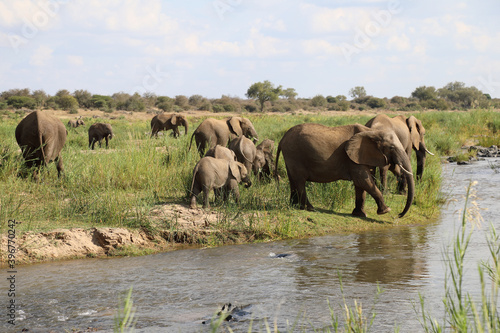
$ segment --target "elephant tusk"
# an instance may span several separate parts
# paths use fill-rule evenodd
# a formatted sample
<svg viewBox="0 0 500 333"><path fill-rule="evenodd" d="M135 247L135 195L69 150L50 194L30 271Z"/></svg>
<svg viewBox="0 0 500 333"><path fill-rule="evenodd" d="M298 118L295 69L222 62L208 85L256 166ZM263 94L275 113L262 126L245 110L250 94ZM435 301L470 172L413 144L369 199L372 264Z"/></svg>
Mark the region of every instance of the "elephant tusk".
<svg viewBox="0 0 500 333"><path fill-rule="evenodd" d="M399 166L406 174L413 176L413 174L409 171L404 168L400 163Z"/></svg>
<svg viewBox="0 0 500 333"><path fill-rule="evenodd" d="M430 155L434 156L436 154L431 153L427 148L425 148L425 152Z"/></svg>

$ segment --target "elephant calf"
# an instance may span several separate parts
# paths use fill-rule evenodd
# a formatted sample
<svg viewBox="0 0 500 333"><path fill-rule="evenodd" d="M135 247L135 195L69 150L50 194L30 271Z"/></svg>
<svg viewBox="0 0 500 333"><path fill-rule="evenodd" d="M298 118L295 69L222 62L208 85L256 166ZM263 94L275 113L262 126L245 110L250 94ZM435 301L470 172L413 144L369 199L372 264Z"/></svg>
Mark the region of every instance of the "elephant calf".
<svg viewBox="0 0 500 333"><path fill-rule="evenodd" d="M219 159L223 159L229 161L237 161L236 156L234 152L228 148L218 145L214 147L209 149L205 154L205 156L213 157Z"/></svg>
<svg viewBox="0 0 500 333"><path fill-rule="evenodd" d="M271 172L271 167L273 160L274 141L267 139L264 140L257 146L249 139L243 136L241 136L230 142L229 148L234 151L238 161L244 164L248 170L252 170L259 180L263 175L270 176Z"/></svg>
<svg viewBox="0 0 500 333"><path fill-rule="evenodd" d="M209 157L202 157L193 170L193 177L191 189L191 195L190 208L196 208L196 196L202 191L204 195L204 208L209 208L209 192L213 189L216 197L218 197L218 189L222 190L223 200L227 200L229 192L232 192L237 203L239 202L239 191L238 184L244 182L248 188L251 184L246 167L242 163Z"/></svg>
<svg viewBox="0 0 500 333"><path fill-rule="evenodd" d="M81 117L75 120L69 120L68 122L68 126L71 128L76 128L80 126L84 126L85 124L82 118Z"/></svg>
<svg viewBox="0 0 500 333"><path fill-rule="evenodd" d="M105 139L106 144L106 148L108 148L108 140L113 138L113 133L112 128L110 124L102 123L94 123L94 124L90 126L88 131L89 139L89 148L94 149L95 143L95 142L99 142L99 147L101 147L101 143L102 139Z"/></svg>
<svg viewBox="0 0 500 333"><path fill-rule="evenodd" d="M159 131L166 131L172 129L174 138L180 137L180 133L178 127L179 125L184 126L186 136L188 132L188 124L187 120L185 116L180 114L169 114L161 113L161 114L154 116L151 121L151 137L155 136L157 137Z"/></svg>

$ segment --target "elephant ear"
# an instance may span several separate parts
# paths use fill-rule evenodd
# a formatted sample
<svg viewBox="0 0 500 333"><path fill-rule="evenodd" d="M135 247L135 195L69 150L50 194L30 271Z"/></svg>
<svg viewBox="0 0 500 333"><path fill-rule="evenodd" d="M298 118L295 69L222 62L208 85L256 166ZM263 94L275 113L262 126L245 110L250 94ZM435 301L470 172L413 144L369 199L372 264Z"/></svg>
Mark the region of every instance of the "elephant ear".
<svg viewBox="0 0 500 333"><path fill-rule="evenodd" d="M241 136L243 133L241 127L241 119L238 117L232 117L228 119L227 123L230 131L238 136Z"/></svg>
<svg viewBox="0 0 500 333"><path fill-rule="evenodd" d="M377 142L380 138L380 131L367 131L365 132L357 133L347 141L345 148L347 154L351 160L357 164L373 166L374 167L382 167L388 164L388 161L385 155L379 150Z"/></svg>
<svg viewBox="0 0 500 333"><path fill-rule="evenodd" d="M229 162L229 167L231 175L236 179L238 183L241 183L241 176L239 164L238 162Z"/></svg>
<svg viewBox="0 0 500 333"><path fill-rule="evenodd" d="M409 129L410 133L410 136L412 143L414 149L419 150L420 148L421 136L421 132L423 129L422 123L418 119L413 116L410 116L407 120L407 125Z"/></svg>
<svg viewBox="0 0 500 333"><path fill-rule="evenodd" d="M177 125L178 117L175 115L173 115L170 120L171 124L173 125Z"/></svg>

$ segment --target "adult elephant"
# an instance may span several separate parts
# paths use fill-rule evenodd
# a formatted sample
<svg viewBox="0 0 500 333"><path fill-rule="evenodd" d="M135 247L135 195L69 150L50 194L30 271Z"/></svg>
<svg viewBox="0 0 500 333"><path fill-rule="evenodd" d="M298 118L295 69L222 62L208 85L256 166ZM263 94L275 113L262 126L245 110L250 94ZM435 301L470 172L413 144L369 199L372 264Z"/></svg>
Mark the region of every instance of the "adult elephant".
<svg viewBox="0 0 500 333"><path fill-rule="evenodd" d="M95 123L90 126L88 131L89 141L89 147L93 150L96 142L98 142L101 148L101 142L104 138L106 143L106 148L108 148L108 141L113 138L113 133L111 124L106 123Z"/></svg>
<svg viewBox="0 0 500 333"><path fill-rule="evenodd" d="M183 126L185 130L185 136L188 132L188 123L187 119L184 115L180 114L169 114L163 113L153 117L151 121L151 137L155 136L157 137L159 131L166 131L172 129L174 138L181 136L179 131L178 126Z"/></svg>
<svg viewBox="0 0 500 333"><path fill-rule="evenodd" d="M291 193L290 200L293 205L298 205L300 209L315 210L307 198L305 186L307 181L325 183L340 180L350 180L354 182L356 201L352 215L366 217L364 209L366 191L374 198L378 206L377 213L382 214L389 212L390 208L386 206L382 194L376 185L371 174L370 169L374 167L383 167L390 163L400 166L406 176L408 183L408 193L405 207L398 217L403 217L408 211L412 203L414 195L414 184L410 160L397 136L393 131L381 130L373 130L365 126L358 124L335 127L330 127L313 123L307 123L294 126L285 133L278 146L275 168L277 169L280 153L282 151L290 184Z"/></svg>
<svg viewBox="0 0 500 333"><path fill-rule="evenodd" d="M59 119L54 116L42 111L34 111L21 120L16 128L15 133L16 140L21 149L27 168L36 167L32 174L36 179L38 170L41 166L45 166L50 162L55 161L59 178L63 170L63 165L61 151L65 143L67 135L67 131L64 125Z"/></svg>
<svg viewBox="0 0 500 333"><path fill-rule="evenodd" d="M366 124L367 127L379 130L394 131L410 159L412 150L415 150L417 158L417 169L416 176L417 180L421 178L425 167L426 154L435 155L427 150L424 140L425 129L420 120L413 116L408 117L401 115L392 118L384 114L381 114L369 120ZM387 188L387 171L390 170L395 174L398 179L398 188L400 192L404 190L406 184L405 177L402 177L402 172L398 165L391 164L380 168L380 176L383 190Z"/></svg>
<svg viewBox="0 0 500 333"><path fill-rule="evenodd" d="M230 140L232 140L243 135L251 139L255 142L258 140L258 135L253 125L249 119L241 117L230 117L230 118L223 120L208 118L203 121L191 135L189 150L191 147L193 138L195 138L196 143L200 156L202 156L207 146L211 148L218 144L226 147Z"/></svg>

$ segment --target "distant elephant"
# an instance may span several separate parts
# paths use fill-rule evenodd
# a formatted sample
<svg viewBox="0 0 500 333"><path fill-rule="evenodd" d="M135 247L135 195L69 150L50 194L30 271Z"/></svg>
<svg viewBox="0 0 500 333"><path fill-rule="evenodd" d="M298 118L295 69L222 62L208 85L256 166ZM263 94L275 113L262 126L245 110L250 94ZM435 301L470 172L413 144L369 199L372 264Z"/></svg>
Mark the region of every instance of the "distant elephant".
<svg viewBox="0 0 500 333"><path fill-rule="evenodd" d="M251 139L255 142L258 140L258 135L253 125L249 119L241 117L231 117L227 119L222 120L211 118L205 119L197 128L191 136L189 149L191 148L193 137L195 138L196 143L200 156L203 156L206 147L211 148L218 144L226 147L230 140L232 140L243 135Z"/></svg>
<svg viewBox="0 0 500 333"><path fill-rule="evenodd" d="M219 159L224 159L228 161L237 161L236 156L234 151L222 146L218 145L214 146L216 147L211 148L206 152L204 156L208 156L213 157Z"/></svg>
<svg viewBox="0 0 500 333"><path fill-rule="evenodd" d="M435 155L427 150L424 140L425 130L420 120L419 120L413 116L408 117L401 115L391 118L387 115L381 114L373 118L367 122L366 126L378 130L383 130L394 131L405 150L410 160L412 149L416 151L417 161L417 169L416 176L417 180L421 178L425 167L426 154ZM399 166L391 164L384 167L380 168L380 176L383 190L387 188L387 170L391 170L395 174L399 181L398 187L400 192L404 190L406 183Z"/></svg>
<svg viewBox="0 0 500 333"><path fill-rule="evenodd" d="M112 139L113 137L113 133L111 125L106 123L95 123L90 126L88 131L89 139L89 148L94 149L95 142L99 142L99 147L101 147L101 142L104 138L106 143L106 148L108 148L108 140Z"/></svg>
<svg viewBox="0 0 500 333"><path fill-rule="evenodd" d="M273 157L274 149L274 141L269 139L264 139L258 146L257 144L256 159L254 160L254 164L259 171L257 175L259 180L263 176L270 177L272 172L271 173L271 168L273 164L274 160L274 155Z"/></svg>
<svg viewBox="0 0 500 333"><path fill-rule="evenodd" d="M16 128L15 133L16 140L21 149L27 168L36 167L32 174L36 179L38 170L42 166L46 166L49 162L53 161L57 162L56 166L59 178L63 170L63 165L61 151L65 143L67 135L67 131L64 125L58 118L43 111L34 111L21 120Z"/></svg>
<svg viewBox="0 0 500 333"><path fill-rule="evenodd" d="M79 119L73 120L69 120L68 122L68 126L71 128L76 128L80 126L84 126L85 124L82 118L82 117L77 118Z"/></svg>
<svg viewBox="0 0 500 333"><path fill-rule="evenodd" d="M214 157L202 157L193 170L193 178L191 188L191 195L190 208L196 208L196 196L202 191L204 195L204 208L209 208L209 192L213 189L217 198L219 192L222 192L223 200L226 201L230 192L233 193L236 202L239 203L239 192L238 183L245 182L247 187L251 186L251 182L247 170L244 165L239 162L213 158ZM218 189L222 189L222 191L217 191Z"/></svg>
<svg viewBox="0 0 500 333"><path fill-rule="evenodd" d="M313 182L326 183L338 180L350 180L354 182L356 200L352 215L366 217L364 207L366 191L374 198L378 206L377 213L382 214L389 212L390 208L386 206L382 194L376 185L371 174L370 169L374 167L383 167L389 164L399 165L405 174L408 182L408 193L405 207L398 217L403 217L411 206L414 196L414 183L410 160L397 136L393 131L382 130L374 130L359 124L331 127L313 123L307 123L294 126L285 133L278 146L275 167L277 171L280 152L282 151L290 184L291 193L290 200L293 205L298 205L300 209L315 210L307 198L305 185L307 181Z"/></svg>
<svg viewBox="0 0 500 333"><path fill-rule="evenodd" d="M154 116L151 121L151 137L155 136L157 137L159 131L166 131L172 129L174 138L181 136L179 131L178 126L183 126L185 129L185 136L188 132L188 122L185 116L180 114L171 114L161 113L161 114Z"/></svg>

